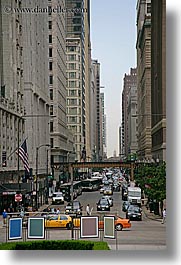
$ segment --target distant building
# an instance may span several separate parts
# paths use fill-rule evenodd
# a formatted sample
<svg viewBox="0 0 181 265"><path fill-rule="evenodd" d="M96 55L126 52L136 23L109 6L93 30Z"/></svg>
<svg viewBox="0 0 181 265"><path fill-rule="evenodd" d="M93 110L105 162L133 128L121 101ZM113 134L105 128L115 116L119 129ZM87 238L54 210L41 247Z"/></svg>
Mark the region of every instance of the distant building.
<svg viewBox="0 0 181 265"><path fill-rule="evenodd" d="M137 118L138 120L137 113L137 86L135 85L133 86L131 86L130 89L128 96L128 143L129 153L132 154L136 154L138 150L137 132Z"/></svg>
<svg viewBox="0 0 181 265"><path fill-rule="evenodd" d="M129 98L131 101L132 97L131 94L131 90L136 88L137 82L137 72L136 68L131 68L130 70L130 74L125 74L124 79L123 89L122 96L122 122L121 126L122 130L122 138L121 151L122 156L126 156L127 157L129 153L130 155L129 136L130 130L128 125L133 124L128 122L129 111L128 106L129 108ZM133 119L130 120L133 121Z"/></svg>
<svg viewBox="0 0 181 265"><path fill-rule="evenodd" d="M101 110L100 92L100 62L99 64L98 60L92 60L94 74L95 80L95 95L96 99L95 104L95 122L96 128L95 143L95 147L93 151L96 155L96 160L98 161L102 160L103 155L102 150L102 134L101 125L102 127L101 121L102 117L101 116Z"/></svg>
<svg viewBox="0 0 181 265"><path fill-rule="evenodd" d="M100 94L101 106L102 112L101 110L102 118L102 150L103 158L107 158L107 151L106 136L106 122L105 107L105 96L104 92L101 92Z"/></svg>

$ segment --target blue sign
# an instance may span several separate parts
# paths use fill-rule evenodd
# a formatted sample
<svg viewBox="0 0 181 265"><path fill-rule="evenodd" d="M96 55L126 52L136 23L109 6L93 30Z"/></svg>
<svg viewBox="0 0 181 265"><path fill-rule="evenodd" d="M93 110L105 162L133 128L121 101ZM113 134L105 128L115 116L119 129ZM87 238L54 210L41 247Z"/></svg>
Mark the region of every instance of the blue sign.
<svg viewBox="0 0 181 265"><path fill-rule="evenodd" d="M9 240L16 239L21 239L22 237L22 218L10 218L9 221Z"/></svg>

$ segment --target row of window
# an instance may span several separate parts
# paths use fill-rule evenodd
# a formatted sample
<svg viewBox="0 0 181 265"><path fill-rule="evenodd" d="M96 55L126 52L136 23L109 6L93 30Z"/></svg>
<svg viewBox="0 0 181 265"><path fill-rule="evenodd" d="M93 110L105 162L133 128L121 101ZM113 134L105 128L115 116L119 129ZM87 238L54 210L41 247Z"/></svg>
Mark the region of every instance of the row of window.
<svg viewBox="0 0 181 265"><path fill-rule="evenodd" d="M76 60L80 62L81 58L80 55L72 54L68 54L67 57L67 61L76 61Z"/></svg>

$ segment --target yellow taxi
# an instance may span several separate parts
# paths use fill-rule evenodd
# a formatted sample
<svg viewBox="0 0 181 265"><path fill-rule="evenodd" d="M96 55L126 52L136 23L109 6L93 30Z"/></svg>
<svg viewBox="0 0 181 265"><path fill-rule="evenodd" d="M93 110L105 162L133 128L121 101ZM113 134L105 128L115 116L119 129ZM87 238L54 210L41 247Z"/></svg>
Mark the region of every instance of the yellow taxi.
<svg viewBox="0 0 181 265"><path fill-rule="evenodd" d="M45 227L48 228L62 228L71 229L72 225L72 220L71 216L64 214L57 214L59 215L53 214L55 215L49 215L45 217ZM74 226L74 227L79 226L80 226L80 219L75 219L73 220Z"/></svg>

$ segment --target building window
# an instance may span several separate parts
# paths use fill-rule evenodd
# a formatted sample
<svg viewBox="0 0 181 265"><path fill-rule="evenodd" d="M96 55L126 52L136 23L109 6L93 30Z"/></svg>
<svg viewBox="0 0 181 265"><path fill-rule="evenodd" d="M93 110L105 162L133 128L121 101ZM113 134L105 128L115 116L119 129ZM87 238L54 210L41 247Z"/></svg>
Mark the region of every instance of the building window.
<svg viewBox="0 0 181 265"><path fill-rule="evenodd" d="M151 13L151 3L147 3L147 13Z"/></svg>
<svg viewBox="0 0 181 265"><path fill-rule="evenodd" d="M71 79L75 79L76 77L76 72L69 72L69 78Z"/></svg>
<svg viewBox="0 0 181 265"><path fill-rule="evenodd" d="M50 138L50 143L52 149L54 147L54 143L53 138Z"/></svg>
<svg viewBox="0 0 181 265"><path fill-rule="evenodd" d="M52 48L49 48L49 57L52 57L53 51L52 53Z"/></svg>
<svg viewBox="0 0 181 265"><path fill-rule="evenodd" d="M53 89L50 89L50 100L53 100Z"/></svg>
<svg viewBox="0 0 181 265"><path fill-rule="evenodd" d="M53 83L53 75L50 75L49 78L49 84L52 85Z"/></svg>
<svg viewBox="0 0 181 265"><path fill-rule="evenodd" d="M70 54L72 55L68 55L68 61L75 61L76 59L76 55Z"/></svg>
<svg viewBox="0 0 181 265"><path fill-rule="evenodd" d="M76 64L74 63L69 63L69 69L71 70L75 70L76 68Z"/></svg>
<svg viewBox="0 0 181 265"><path fill-rule="evenodd" d="M53 115L53 105L51 105L50 108L50 115Z"/></svg>
<svg viewBox="0 0 181 265"><path fill-rule="evenodd" d="M76 81L69 81L69 87L72 88L76 87Z"/></svg>
<svg viewBox="0 0 181 265"><path fill-rule="evenodd" d="M49 62L49 70L52 71L53 69L53 62Z"/></svg>
<svg viewBox="0 0 181 265"><path fill-rule="evenodd" d="M52 41L52 35L49 35L49 42L51 45Z"/></svg>
<svg viewBox="0 0 181 265"><path fill-rule="evenodd" d="M53 132L53 121L51 121L50 124L50 132Z"/></svg>
<svg viewBox="0 0 181 265"><path fill-rule="evenodd" d="M76 96L77 92L77 90L69 90L69 96Z"/></svg>
<svg viewBox="0 0 181 265"><path fill-rule="evenodd" d="M52 29L52 21L49 21L48 24L49 31L50 30Z"/></svg>

